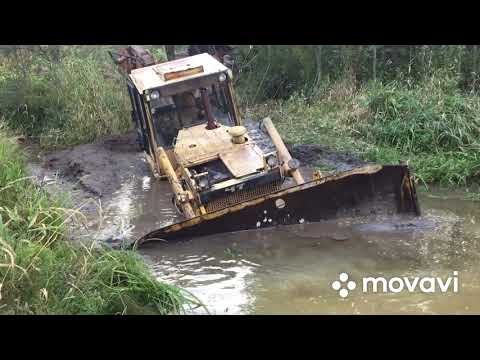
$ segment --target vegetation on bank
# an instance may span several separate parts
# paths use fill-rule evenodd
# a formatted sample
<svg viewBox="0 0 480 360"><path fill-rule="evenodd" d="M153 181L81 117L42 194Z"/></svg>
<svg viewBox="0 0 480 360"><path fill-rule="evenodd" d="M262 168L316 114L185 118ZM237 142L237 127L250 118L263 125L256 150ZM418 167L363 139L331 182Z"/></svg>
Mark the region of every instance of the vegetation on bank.
<svg viewBox="0 0 480 360"><path fill-rule="evenodd" d="M81 47L67 47L58 54L49 49L43 50L20 49L0 58L0 117L4 118L8 126L21 131L26 135L38 139L43 148L52 148L92 142L103 136L123 133L131 127L129 100L124 81L111 63L106 49L98 49L94 51L87 51Z"/></svg>
<svg viewBox="0 0 480 360"><path fill-rule="evenodd" d="M432 77L440 70L456 78L457 85L464 91L478 91L480 87L480 66L478 45L264 45L256 46L240 46L237 50L236 72L239 76L238 85L246 103L254 103L277 99L286 99L300 91L307 97L315 97L318 91L331 84L345 81L357 89L371 81L386 83L394 81L411 84L415 82L421 82Z"/></svg>
<svg viewBox="0 0 480 360"><path fill-rule="evenodd" d="M128 250L117 251L89 246L75 246L65 240L65 233L68 221L77 215L75 211L63 208L60 200L55 199L31 179L25 169L25 158L13 140L5 137L0 130L0 314L162 314L181 313L189 307L198 306L197 300L181 289L157 281L151 274L138 254Z"/></svg>
<svg viewBox="0 0 480 360"><path fill-rule="evenodd" d="M324 89L315 99L309 99L298 93L286 100L277 100L252 107L249 112L259 117L271 116L286 141L293 143L319 143L340 151L349 151L359 155L364 159L385 164L395 164L404 159L410 163L419 179L425 183L438 183L442 185L467 185L480 182L480 96L469 94L463 94L444 74L438 77L433 77L422 83L410 86L395 82L384 84L371 82L358 90L353 88L347 83L337 83Z"/></svg>
<svg viewBox="0 0 480 360"><path fill-rule="evenodd" d="M478 184L480 179L480 97L478 93L480 65L477 46L413 46L324 46L287 46L279 45L240 49L244 65L239 68L240 77L239 84L242 103L249 117L260 118L270 115L286 141L294 143L316 143L332 147L336 150L353 152L368 160L385 164L408 160L421 182L450 186Z"/></svg>

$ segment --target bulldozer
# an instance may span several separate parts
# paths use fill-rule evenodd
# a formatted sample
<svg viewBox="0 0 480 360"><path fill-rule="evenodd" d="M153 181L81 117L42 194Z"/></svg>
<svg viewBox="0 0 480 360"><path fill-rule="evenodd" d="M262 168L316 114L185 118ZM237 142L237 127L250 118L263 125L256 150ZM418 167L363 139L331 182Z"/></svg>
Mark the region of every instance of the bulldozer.
<svg viewBox="0 0 480 360"><path fill-rule="evenodd" d="M306 180L300 169L300 162L292 157L270 118L263 119L260 123L261 129L274 145L273 151L261 147L247 129L236 101L232 71L218 58L206 52L158 63L144 48L129 47L111 56L126 79L132 110L132 117L137 133L139 146L144 152L154 176L160 180L168 180L173 194L172 203L184 219L180 222L162 227L136 240L134 245L138 246L151 241L170 241L214 234L313 222L350 215L355 216L375 213L420 215L414 178L407 164L385 166L372 164L327 176L318 171Z"/></svg>

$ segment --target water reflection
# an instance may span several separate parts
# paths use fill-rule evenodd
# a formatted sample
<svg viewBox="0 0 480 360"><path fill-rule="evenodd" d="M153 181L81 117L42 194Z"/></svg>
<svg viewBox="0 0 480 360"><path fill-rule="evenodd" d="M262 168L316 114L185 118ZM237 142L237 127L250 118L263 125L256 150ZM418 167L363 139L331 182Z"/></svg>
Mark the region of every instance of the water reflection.
<svg viewBox="0 0 480 360"><path fill-rule="evenodd" d="M296 225L291 227L213 236L165 245L152 244L141 250L154 264L153 268L158 278L186 288L200 298L212 313L253 314L397 314L478 313L480 309L478 299L480 292L478 257L479 251L476 233L465 230L465 218L459 209L466 209L461 205L454 212L440 208L428 200L422 201L425 215L420 219L395 219L356 223L354 219L336 222ZM330 286L341 272L347 272L355 280L373 274L387 278L396 277L434 276L449 277L454 269L460 272L460 292L427 294L421 292L381 293L364 293L355 290L344 300ZM480 212L478 208L474 211L476 217Z"/></svg>
<svg viewBox="0 0 480 360"><path fill-rule="evenodd" d="M108 199L102 204L95 224L91 225L92 228L98 227L100 230L95 233L95 238L99 240L103 240L111 238L129 240L136 239L149 232L163 226L179 221L180 217L172 205L171 201L172 195L168 182L160 181L152 181L151 176L145 176L141 178L133 177L130 181L126 182Z"/></svg>
<svg viewBox="0 0 480 360"><path fill-rule="evenodd" d="M175 260L162 256L158 257L146 255L150 263L154 263L152 267L156 274L162 274L162 280L168 283L175 284L192 293L202 300L206 304L215 304L207 307L210 314L239 314L243 312L246 306L254 301L253 295L248 291L250 285L253 266L247 262L233 260L222 260L212 256L204 255L181 255ZM199 314L206 313L204 309L201 308L194 311Z"/></svg>

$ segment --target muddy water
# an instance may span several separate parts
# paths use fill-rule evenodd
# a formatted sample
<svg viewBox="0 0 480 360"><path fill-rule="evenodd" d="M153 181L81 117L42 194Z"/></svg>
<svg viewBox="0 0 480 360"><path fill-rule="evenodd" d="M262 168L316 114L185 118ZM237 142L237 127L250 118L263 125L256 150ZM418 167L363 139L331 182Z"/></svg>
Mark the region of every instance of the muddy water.
<svg viewBox="0 0 480 360"><path fill-rule="evenodd" d="M184 288L194 294L206 304L210 313L220 314L391 314L480 313L480 265L479 261L480 203L441 198L450 194L436 192L436 197L421 195L424 214L420 219L405 218L375 219L346 219L339 222L332 221L272 229L217 235L168 244L148 244L140 250L158 278ZM435 293L424 293L417 288L415 292L384 293L362 292L362 277L440 277L444 282L454 275L454 271L458 272L459 292L454 292L453 283L444 294L437 288ZM332 287L332 282L339 279L339 274L344 272L358 285L343 299Z"/></svg>
<svg viewBox="0 0 480 360"><path fill-rule="evenodd" d="M461 194L436 190L427 194L422 192L420 199L424 215L420 219L404 218L389 218L349 219L263 230L217 235L183 242L146 244L140 251L158 279L178 285L191 292L204 302L209 312L215 314L441 314L480 313L480 203L460 200ZM85 206L89 228L80 236L105 241L120 239L134 239L154 229L174 222L180 219L171 203L171 194L168 183L152 179L141 155L131 151L107 151L94 163L92 154L87 160L85 154L101 153L106 145L67 154L69 161L64 168L70 169L72 163L82 169L80 182L60 180L60 189L72 194L77 205L91 199L91 206ZM453 292L453 285L443 294L437 286L435 293L424 293L417 287L413 293L408 291L380 293L362 292L362 278L369 276L390 278L439 277L445 282L449 278L458 280L458 292ZM349 280L357 284L344 299L331 287L341 273L348 273ZM32 163L32 171L44 180L56 179L57 169L49 169ZM89 198L87 190L94 187L100 189L103 196ZM132 162L135 166L115 166L121 160ZM113 171L120 174L113 180L103 177ZM198 309L192 313L205 313Z"/></svg>

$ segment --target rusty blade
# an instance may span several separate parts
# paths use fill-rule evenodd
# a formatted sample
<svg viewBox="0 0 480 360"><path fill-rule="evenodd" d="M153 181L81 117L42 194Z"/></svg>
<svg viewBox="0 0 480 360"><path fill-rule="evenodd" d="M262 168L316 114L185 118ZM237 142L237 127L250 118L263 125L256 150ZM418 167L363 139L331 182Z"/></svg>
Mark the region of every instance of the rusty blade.
<svg viewBox="0 0 480 360"><path fill-rule="evenodd" d="M307 222L313 222L347 216L361 216L375 214L382 214L409 213L413 215L421 215L416 194L415 184L406 165L388 166L373 165L359 168L277 191L271 194L241 203L156 230L137 240L136 245L160 239L166 241L230 232Z"/></svg>

